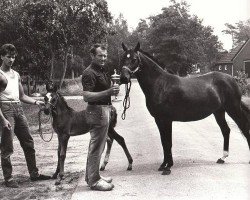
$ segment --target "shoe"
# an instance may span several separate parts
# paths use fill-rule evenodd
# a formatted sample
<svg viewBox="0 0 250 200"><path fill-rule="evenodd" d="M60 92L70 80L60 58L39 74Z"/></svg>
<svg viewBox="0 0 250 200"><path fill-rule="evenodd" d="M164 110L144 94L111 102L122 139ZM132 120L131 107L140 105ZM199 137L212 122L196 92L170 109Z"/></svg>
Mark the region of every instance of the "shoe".
<svg viewBox="0 0 250 200"><path fill-rule="evenodd" d="M112 178L110 177L106 177L100 176L102 180L106 181L107 183L111 183L112 182Z"/></svg>
<svg viewBox="0 0 250 200"><path fill-rule="evenodd" d="M91 190L102 191L109 191L113 189L114 187L115 186L111 183L108 183L102 179L100 179L100 180L95 183L95 184L90 187Z"/></svg>
<svg viewBox="0 0 250 200"><path fill-rule="evenodd" d="M5 186L11 188L19 188L19 186L17 182L13 180L9 180L11 181L5 181Z"/></svg>
<svg viewBox="0 0 250 200"><path fill-rule="evenodd" d="M51 176L44 175L42 174L37 175L39 176L34 177L30 177L31 181L36 181L43 180L47 180L51 179Z"/></svg>

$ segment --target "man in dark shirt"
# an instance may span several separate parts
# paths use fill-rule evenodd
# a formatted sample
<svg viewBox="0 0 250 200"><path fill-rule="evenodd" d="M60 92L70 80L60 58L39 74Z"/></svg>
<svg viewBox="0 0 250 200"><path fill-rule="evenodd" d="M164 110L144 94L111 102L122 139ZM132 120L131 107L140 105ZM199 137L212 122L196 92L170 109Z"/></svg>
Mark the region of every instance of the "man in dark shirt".
<svg viewBox="0 0 250 200"><path fill-rule="evenodd" d="M107 51L106 47L100 44L96 44L91 48L90 52L92 60L91 64L84 71L82 76L83 94L84 99L88 104L86 111L88 123L91 125L90 135L91 135L89 146L87 162L85 180L92 190L108 191L113 189L112 179L109 177L104 177L100 176L99 171L101 156L103 152L105 146L108 130L110 120L111 102L111 95L117 95L119 92L119 86L111 86L111 81L106 68L105 70L105 65L107 58Z"/></svg>

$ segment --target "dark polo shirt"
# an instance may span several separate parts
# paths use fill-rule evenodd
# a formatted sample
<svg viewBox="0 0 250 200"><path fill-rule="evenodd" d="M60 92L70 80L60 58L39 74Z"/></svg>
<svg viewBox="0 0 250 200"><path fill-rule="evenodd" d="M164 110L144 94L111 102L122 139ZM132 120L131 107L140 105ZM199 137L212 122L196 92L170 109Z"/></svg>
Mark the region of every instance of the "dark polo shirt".
<svg viewBox="0 0 250 200"><path fill-rule="evenodd" d="M92 64L91 65L87 67L84 71L82 75L82 81L83 91L98 92L106 90L110 88L111 84L110 76L109 75L107 71L99 66ZM95 102L88 102L88 104L93 105L111 105L111 98L112 97L108 96L100 100Z"/></svg>

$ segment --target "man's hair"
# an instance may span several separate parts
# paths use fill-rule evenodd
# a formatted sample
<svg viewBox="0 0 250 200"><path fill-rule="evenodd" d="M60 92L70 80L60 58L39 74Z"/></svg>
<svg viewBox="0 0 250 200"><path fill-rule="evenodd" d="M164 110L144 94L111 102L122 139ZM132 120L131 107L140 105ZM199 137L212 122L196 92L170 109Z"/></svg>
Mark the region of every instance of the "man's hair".
<svg viewBox="0 0 250 200"><path fill-rule="evenodd" d="M103 44L99 43L94 44L91 48L90 51L91 54L96 55L96 49L100 47L102 50L107 50L107 46Z"/></svg>
<svg viewBox="0 0 250 200"><path fill-rule="evenodd" d="M14 45L12 44L6 44L2 45L2 46L0 50L0 55L3 56L4 56L8 54L13 55L17 55L17 51Z"/></svg>

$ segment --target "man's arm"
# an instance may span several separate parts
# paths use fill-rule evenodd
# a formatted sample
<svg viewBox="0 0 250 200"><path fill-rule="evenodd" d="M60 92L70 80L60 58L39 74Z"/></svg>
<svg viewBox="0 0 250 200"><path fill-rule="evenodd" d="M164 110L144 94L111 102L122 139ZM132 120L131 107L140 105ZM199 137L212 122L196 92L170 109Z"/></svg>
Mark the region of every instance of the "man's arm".
<svg viewBox="0 0 250 200"><path fill-rule="evenodd" d="M100 100L108 96L115 95L119 93L119 87L117 86L113 87L112 87L106 90L99 92L93 92L87 91L83 91L83 95L84 101L89 102L99 101Z"/></svg>
<svg viewBox="0 0 250 200"><path fill-rule="evenodd" d="M23 85L22 87L20 76L18 77L19 91L19 97L20 101L21 101L28 104L34 104L38 105L42 104L43 106L44 102L42 101L36 100L26 95L24 92Z"/></svg>
<svg viewBox="0 0 250 200"><path fill-rule="evenodd" d="M0 107L0 120L3 127L3 128L7 128L9 129L11 128L11 124L10 123L4 116ZM7 80L6 80L5 76L3 76L0 72L0 92L4 91L7 85Z"/></svg>
<svg viewBox="0 0 250 200"><path fill-rule="evenodd" d="M85 71L85 72L82 76L83 95L84 101L87 102L93 102L101 100L104 98L106 98L108 96L115 95L119 93L119 87L117 86L114 87L114 86L106 90L98 92L93 92L93 89L95 85L95 80L96 82L95 76L89 71Z"/></svg>

